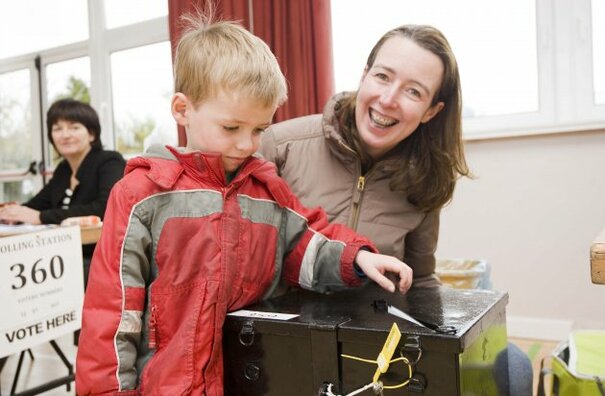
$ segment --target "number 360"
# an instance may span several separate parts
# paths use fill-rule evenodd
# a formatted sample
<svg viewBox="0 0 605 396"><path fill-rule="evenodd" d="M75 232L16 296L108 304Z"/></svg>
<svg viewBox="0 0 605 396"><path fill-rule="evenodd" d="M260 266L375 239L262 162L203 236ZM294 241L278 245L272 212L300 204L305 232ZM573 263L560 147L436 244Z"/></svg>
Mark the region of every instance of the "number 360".
<svg viewBox="0 0 605 396"><path fill-rule="evenodd" d="M64 263L61 256L55 255L49 261L48 272L42 262L43 259L38 259L33 265L29 274L31 281L35 284L41 284L47 279L49 274L52 278L57 279L61 278L64 273ZM25 265L21 263L16 263L11 266L10 269L14 274L14 278L17 282L11 285L12 290L17 290L26 286L28 279Z"/></svg>

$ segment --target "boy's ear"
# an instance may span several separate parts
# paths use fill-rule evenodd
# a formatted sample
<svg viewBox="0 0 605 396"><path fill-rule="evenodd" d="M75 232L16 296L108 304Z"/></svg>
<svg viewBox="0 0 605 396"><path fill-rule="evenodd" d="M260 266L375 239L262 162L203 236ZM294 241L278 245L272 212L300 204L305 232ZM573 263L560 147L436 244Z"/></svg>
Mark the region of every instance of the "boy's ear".
<svg viewBox="0 0 605 396"><path fill-rule="evenodd" d="M178 92L173 95L171 103L171 108L172 114L174 118L178 124L185 127L188 126L187 109L189 102L188 98L182 93Z"/></svg>

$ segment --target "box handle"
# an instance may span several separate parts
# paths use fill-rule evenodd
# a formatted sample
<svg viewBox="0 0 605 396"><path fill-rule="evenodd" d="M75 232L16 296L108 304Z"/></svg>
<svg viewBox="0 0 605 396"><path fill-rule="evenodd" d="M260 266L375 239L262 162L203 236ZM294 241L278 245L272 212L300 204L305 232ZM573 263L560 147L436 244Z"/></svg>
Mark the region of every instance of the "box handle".
<svg viewBox="0 0 605 396"><path fill-rule="evenodd" d="M246 321L242 326L242 327L239 333L239 339L240 343L244 346L250 346L253 344L255 336L254 326L254 322L252 321Z"/></svg>
<svg viewBox="0 0 605 396"><path fill-rule="evenodd" d="M420 338L419 336L407 336L405 340L404 345L400 350L401 355L406 357L409 361L412 366L415 366L419 361L421 359L422 353ZM407 357L411 354L416 354L415 360Z"/></svg>

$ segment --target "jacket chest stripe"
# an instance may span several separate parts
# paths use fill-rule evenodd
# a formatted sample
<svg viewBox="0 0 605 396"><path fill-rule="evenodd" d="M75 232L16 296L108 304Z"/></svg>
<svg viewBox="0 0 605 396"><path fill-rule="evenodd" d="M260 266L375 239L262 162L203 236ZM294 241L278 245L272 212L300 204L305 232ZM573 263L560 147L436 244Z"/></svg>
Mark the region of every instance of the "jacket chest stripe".
<svg viewBox="0 0 605 396"><path fill-rule="evenodd" d="M275 201L253 198L246 195L238 195L238 201L241 211L241 217L255 223L270 225L279 230L282 218L281 214L281 210Z"/></svg>
<svg viewBox="0 0 605 396"><path fill-rule="evenodd" d="M141 267L140 257L129 255L129 251L145 251L140 245L142 240L151 244L151 253L150 262L146 265L147 278L155 279L158 271L155 261L160 235L165 224L169 219L179 217L195 218L206 217L221 212L223 208L223 199L221 193L213 190L178 190L153 195L148 197L140 202L134 207L129 221L129 225L125 240L123 254L122 274L125 287L145 287L146 282L139 275L136 270L134 278L129 275L134 270ZM128 248L132 245L133 249Z"/></svg>

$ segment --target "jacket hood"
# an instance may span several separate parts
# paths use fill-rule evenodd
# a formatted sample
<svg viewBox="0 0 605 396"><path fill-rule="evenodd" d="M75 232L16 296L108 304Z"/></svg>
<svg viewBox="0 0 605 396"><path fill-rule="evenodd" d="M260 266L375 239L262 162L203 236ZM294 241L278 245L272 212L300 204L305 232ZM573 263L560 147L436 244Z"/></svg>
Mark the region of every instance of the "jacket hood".
<svg viewBox="0 0 605 396"><path fill-rule="evenodd" d="M349 98L355 93L351 92L344 92L333 95L328 101L324 107L322 122L322 130L330 148L334 155L342 161L346 163L351 161L355 162L359 162L359 157L351 147L346 142L342 134L339 122L336 116L336 110L340 105L341 101Z"/></svg>
<svg viewBox="0 0 605 396"><path fill-rule="evenodd" d="M225 173L220 154L195 151L186 152L184 147L175 147L159 145L151 145L145 153L128 161L125 172L127 174L137 169L143 168L148 170L146 176L160 187L166 189L171 189L177 181L183 172L188 172L194 177L202 177L206 175L218 181L223 185L227 185ZM242 164L234 180L249 175L267 162L251 157Z"/></svg>
<svg viewBox="0 0 605 396"><path fill-rule="evenodd" d="M339 145L342 145L352 151L346 143L341 133L339 123L336 117L336 109L340 106L340 102L351 97L355 93L351 92L343 92L334 95L329 99L324 107L322 122L322 128L324 132L324 136L329 140Z"/></svg>
<svg viewBox="0 0 605 396"><path fill-rule="evenodd" d="M156 145L151 145L147 151L139 156L132 158L127 162L124 175L126 175L137 169L147 169L146 176L163 189L171 189L174 185L183 171L183 167L178 164L178 160L173 149L168 146Z"/></svg>

